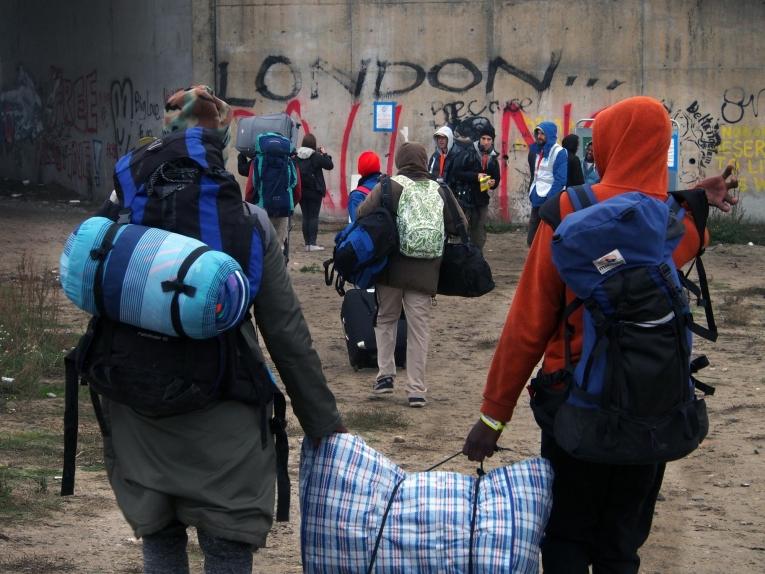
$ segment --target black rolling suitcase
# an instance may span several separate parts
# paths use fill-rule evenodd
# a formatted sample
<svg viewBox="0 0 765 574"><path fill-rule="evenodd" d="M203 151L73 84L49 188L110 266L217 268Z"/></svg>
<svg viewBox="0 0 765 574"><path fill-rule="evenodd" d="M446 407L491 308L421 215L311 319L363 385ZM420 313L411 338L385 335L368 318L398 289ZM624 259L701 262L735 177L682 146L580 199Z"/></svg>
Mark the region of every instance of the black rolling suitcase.
<svg viewBox="0 0 765 574"><path fill-rule="evenodd" d="M356 370L367 368L377 368L377 351L374 330L374 321L377 309L377 303L374 289L367 290L361 289L348 289L344 297L341 309L341 320L343 325L350 364ZM406 356L406 319L403 312L398 324L395 357L396 365L401 368L405 368Z"/></svg>

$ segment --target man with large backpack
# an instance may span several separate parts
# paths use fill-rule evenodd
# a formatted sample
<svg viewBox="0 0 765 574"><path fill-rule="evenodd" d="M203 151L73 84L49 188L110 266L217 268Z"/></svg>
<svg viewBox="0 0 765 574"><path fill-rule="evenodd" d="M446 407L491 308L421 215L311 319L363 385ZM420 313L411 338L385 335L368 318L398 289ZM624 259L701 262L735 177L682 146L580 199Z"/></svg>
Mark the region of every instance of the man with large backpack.
<svg viewBox="0 0 765 574"><path fill-rule="evenodd" d="M432 307L431 299L436 293L442 254L447 233L457 234L457 225L446 202L451 202L465 224L464 216L449 190L432 180L427 168L427 151L421 143L406 142L397 150L395 158L397 174L378 183L356 212L359 219L372 212L382 204L383 185L389 186L392 212L397 219L399 250L389 256L388 264L377 279L376 288L379 305L375 333L378 357L378 372L372 393L380 395L393 393L396 374L395 355L397 328L403 305L407 321L406 367L408 380L406 390L410 407L420 408L426 405L425 375L429 340L429 318Z"/></svg>
<svg viewBox="0 0 765 574"><path fill-rule="evenodd" d="M245 200L253 203L265 210L276 233L279 244L283 246L284 259L289 260L289 238L291 217L295 206L301 201L302 187L300 174L295 165L295 151L289 138L279 133L261 133L257 138L255 156L251 159L241 152L238 156L238 173L247 177L245 187Z"/></svg>
<svg viewBox="0 0 765 574"><path fill-rule="evenodd" d="M696 447L706 434L706 410L692 388L705 389L692 375L699 361L690 361L690 332L711 335L692 321L676 269L695 258L703 247L705 219L709 204L728 212L735 199L728 192L737 182L724 182L729 173L699 182L699 189L668 197L666 160L671 134L670 118L660 102L643 96L630 98L603 110L594 123L595 160L602 175L601 184L569 190L546 204L488 374L480 416L467 437L463 451L472 461L491 456L535 365L542 359L542 365L530 385L532 411L543 430L541 451L554 467L553 509L541 548L545 573L586 573L593 564L593 572L638 573L638 549L647 539L666 461L682 457Z"/></svg>
<svg viewBox="0 0 765 574"><path fill-rule="evenodd" d="M70 363L92 388L113 389L119 382L122 395L92 394L103 433L106 470L118 504L137 537L143 538L144 573L188 572L186 527L195 526L208 572L251 573L253 550L263 546L272 524L277 465L286 469L283 400L266 366L250 314L243 322L215 338L200 340L164 336L97 316ZM163 228L197 238L235 258L247 275L253 316L291 400L292 407L308 437L316 442L331 433L345 431L286 270L276 233L262 208L242 203L240 187L224 167L231 109L202 85L172 94L166 105L164 137L121 158L115 170L116 202L108 201L101 213L123 223ZM290 489L286 475L280 475L277 519L285 520L287 508L281 502ZM159 394L164 410L160 415L145 397L134 396L144 390L156 394L160 384L167 384ZM180 277L166 285L188 296L194 296ZM197 396L198 408L172 410L172 405ZM71 494L74 471L64 479ZM94 255L103 258L111 246L106 245ZM122 293L122 297L137 301L136 293ZM203 370L216 380L199 380ZM210 364L205 363L199 352L204 351ZM162 365L161 373L151 365Z"/></svg>

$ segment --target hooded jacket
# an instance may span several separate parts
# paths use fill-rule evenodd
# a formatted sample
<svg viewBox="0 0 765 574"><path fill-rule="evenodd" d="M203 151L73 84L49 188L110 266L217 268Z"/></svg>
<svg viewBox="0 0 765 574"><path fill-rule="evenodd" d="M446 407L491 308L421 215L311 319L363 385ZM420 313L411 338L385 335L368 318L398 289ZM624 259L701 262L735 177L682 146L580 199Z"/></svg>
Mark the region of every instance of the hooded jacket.
<svg viewBox="0 0 765 574"><path fill-rule="evenodd" d="M429 259L417 259L404 256L398 252L390 256L388 265L379 279L378 283L401 289L417 291L431 295L436 293L438 282L441 258ZM427 169L427 152L423 144L408 142L401 145L396 154L395 158L397 173L415 181L432 179ZM458 233L457 226L452 217L447 201L455 205L463 224L467 226L467 221L454 196L446 188L442 187L438 190L444 202L443 217L447 234L455 235ZM357 217L362 217L381 205L382 186L378 183L357 210ZM399 183L391 179L390 184L392 210L395 217L398 212L398 205L403 188Z"/></svg>
<svg viewBox="0 0 765 574"><path fill-rule="evenodd" d="M454 147L454 135L452 129L447 126L442 126L436 130L433 136L433 140L435 145L435 151L431 157L428 166L428 171L434 179L439 180L449 185L453 163L457 153ZM448 141L446 154L442 154L438 146L437 139L440 135L446 137Z"/></svg>
<svg viewBox="0 0 765 574"><path fill-rule="evenodd" d="M563 283L552 261L551 247L554 230L543 218L529 253L488 374L481 412L503 422L510 420L519 396L539 360L543 359L541 372L552 373L565 367L564 325L561 319L564 307L573 301L574 295ZM597 144L595 148L596 162L601 170L602 180L592 188L599 202L623 193L636 190L664 201L667 196L667 175L666 160L671 134L670 118L661 103L651 98L640 96L627 99L608 108L599 114L594 124L593 139ZM686 233L672 255L678 269L693 258L699 247L699 238L691 215L687 213L685 221ZM569 318L575 332L571 342L572 361L576 362L581 354L582 313L580 309ZM564 217L574 211L566 193L559 196L560 216Z"/></svg>
<svg viewBox="0 0 765 574"><path fill-rule="evenodd" d="M326 185L323 173L323 170L332 170L334 166L332 158L329 154L323 154L309 147L303 146L297 149L297 156L296 163L300 173L303 199L312 200L319 200L323 198L326 193Z"/></svg>
<svg viewBox="0 0 765 574"><path fill-rule="evenodd" d="M460 200L472 207L483 207L489 205L490 199L488 192L481 192L478 174L485 173L495 181L490 190L494 190L500 183L500 170L497 153L493 147L486 153L481 149L479 141L474 141L471 146L465 148L455 160L452 170L453 174L452 178L455 182L455 189L459 191L463 188L467 188L468 193L460 193ZM484 155L486 159L484 168Z"/></svg>
<svg viewBox="0 0 765 574"><path fill-rule="evenodd" d="M546 143L540 148L537 144L536 151L534 174L529 194L530 199L533 207L540 207L548 198L553 196L565 188L568 172L568 153L557 142L557 126L552 122L542 122L534 129L543 131L546 137Z"/></svg>

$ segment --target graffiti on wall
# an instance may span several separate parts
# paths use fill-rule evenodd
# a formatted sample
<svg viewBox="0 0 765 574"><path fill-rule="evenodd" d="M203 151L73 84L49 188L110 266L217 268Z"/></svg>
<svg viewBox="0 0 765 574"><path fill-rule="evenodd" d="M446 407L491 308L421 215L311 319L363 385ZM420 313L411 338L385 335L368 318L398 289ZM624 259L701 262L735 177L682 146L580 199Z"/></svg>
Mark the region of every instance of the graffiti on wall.
<svg viewBox="0 0 765 574"><path fill-rule="evenodd" d="M709 113L701 110L698 101L694 101L689 105L673 111L669 110L672 118L677 122L680 147L680 155L678 175L678 183L690 186L707 175L707 168L712 167L712 161L721 143L720 127L719 121Z"/></svg>
<svg viewBox="0 0 765 574"><path fill-rule="evenodd" d="M700 179L720 172L731 162L739 168L739 191L744 192L765 191L765 127L751 124L759 118L759 99L765 90L753 91L740 88L728 88L723 92L719 118L702 109L698 101L694 100L690 105L674 109L672 102L664 102L674 120L678 122L680 145L679 183L691 186Z"/></svg>
<svg viewBox="0 0 765 574"><path fill-rule="evenodd" d="M723 103L720 112L722 118L726 124L721 127L721 143L715 161L717 170L723 169L728 163L735 162L739 170L740 192L754 191L765 192L765 127L760 118L760 105L765 99L765 88L757 89L749 89L741 87L732 87L725 90L722 96Z"/></svg>
<svg viewBox="0 0 765 574"><path fill-rule="evenodd" d="M47 83L38 84L22 65L18 67L15 86L0 93L0 128L2 132L1 156L12 158L19 165L32 166L37 173L56 173L58 181L80 188L84 184L90 194L108 178L108 174L117 158L131 148L142 136L159 134L164 108L163 103L169 94L168 90L139 89L129 77L106 82L108 89L104 89L104 81L94 69L73 77L67 76L62 67L50 66Z"/></svg>
<svg viewBox="0 0 765 574"><path fill-rule="evenodd" d="M165 102L170 93L164 90L160 97L154 96L148 89L140 90L135 88L131 78L126 77L120 80L111 81L109 96L110 113L114 135L113 146L109 148L111 157L114 153L114 159L128 151L141 137L157 135L163 116Z"/></svg>
<svg viewBox="0 0 765 574"><path fill-rule="evenodd" d="M254 89L252 94L229 93L228 76L228 62L221 62L218 67L220 96L238 107L234 115L251 115L257 96L265 100L286 102L286 110L298 119L307 134L311 131L308 122L301 113L308 101L318 99L327 80L339 85L351 98L342 136L337 194L330 189L325 199L328 208L346 208L350 137L366 86L374 99L386 99L408 94L424 86L449 94L453 98L429 102L434 125L453 125L466 118L483 116L494 117L501 115L503 128L502 137L496 144L503 158L503 177L500 190L500 209L503 216L509 219L508 182L519 189L528 187L528 173L519 169L510 174L507 159L517 160L525 155L532 138L529 126L546 118L531 116L528 112L535 100L551 87L562 58L562 51L553 51L542 74L538 76L499 56L488 59L483 72L471 59L459 57L448 58L429 66L410 61L392 61L380 58L360 60L357 70L344 70L319 57L309 65L307 74L286 55L269 55L263 59L255 75ZM532 90L534 95L509 99L492 98L498 74L518 79ZM583 89L593 89L596 85L612 92L625 82L619 80L603 81L590 77L578 83ZM571 130L572 105L565 104L559 121L563 136ZM392 170L397 132L392 132L388 143L387 172ZM460 95L481 86L487 98L465 98ZM578 75L568 75L565 84L570 88L577 82ZM404 106L397 105L396 118L400 117ZM511 126L515 127L510 140Z"/></svg>
<svg viewBox="0 0 765 574"><path fill-rule="evenodd" d="M46 129L54 133L60 133L70 129L83 133L96 133L98 129L98 111L99 103L98 99L97 82L98 75L96 69L75 78L67 78L59 67L50 67L50 73L52 86L46 99L45 114L45 123Z"/></svg>
<svg viewBox="0 0 765 574"><path fill-rule="evenodd" d="M723 103L721 107L721 115L723 120L729 124L737 124L748 117L753 120L759 117L759 107L761 99L765 94L765 88L756 91L749 91L741 87L735 87L726 89L723 95Z"/></svg>
<svg viewBox="0 0 765 574"><path fill-rule="evenodd" d="M372 75L370 59L361 60L357 72L343 70L320 58L309 65L310 85L310 99L317 99L320 95L320 77L327 77L332 79L346 90L352 98L359 99L369 76L374 75L374 88L373 95L375 99L386 98L408 94L426 84L435 89L452 93L464 93L483 83L486 94L493 92L497 74L501 72L519 79L539 93L549 89L563 52L552 52L544 73L540 78L498 56L488 61L486 75L468 58L449 58L428 67L416 62L376 59ZM255 90L263 99L288 102L298 96L303 88L303 72L289 57L282 55L270 55L264 58L255 76ZM236 105L254 104L254 100L246 95L227 93L227 62L220 62L219 67L221 94ZM453 83L455 77L460 78L459 83ZM280 77L283 81L275 81L274 77Z"/></svg>
<svg viewBox="0 0 765 574"><path fill-rule="evenodd" d="M8 149L18 142L35 140L43 131L42 101L32 78L23 67L19 66L17 70L16 82L14 87L6 91L0 93L0 124L3 134L3 148Z"/></svg>

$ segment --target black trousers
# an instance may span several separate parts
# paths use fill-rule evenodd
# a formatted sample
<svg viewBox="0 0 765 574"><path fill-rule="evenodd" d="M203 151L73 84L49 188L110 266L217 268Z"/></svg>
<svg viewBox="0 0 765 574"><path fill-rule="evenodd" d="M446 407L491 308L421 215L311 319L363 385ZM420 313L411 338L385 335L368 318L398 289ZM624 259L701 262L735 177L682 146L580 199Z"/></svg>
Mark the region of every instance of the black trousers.
<svg viewBox="0 0 765 574"><path fill-rule="evenodd" d="M302 229L305 245L316 245L319 223L319 215L322 203L322 198L303 198L300 203L302 212Z"/></svg>
<svg viewBox="0 0 765 574"><path fill-rule="evenodd" d="M649 536L655 504L662 482L665 464L637 465L606 465L577 460L560 448L552 437L543 433L541 455L551 461L555 472L552 512L541 547L544 574L586 574L591 563L593 574L638 574L640 561L638 551Z"/></svg>

